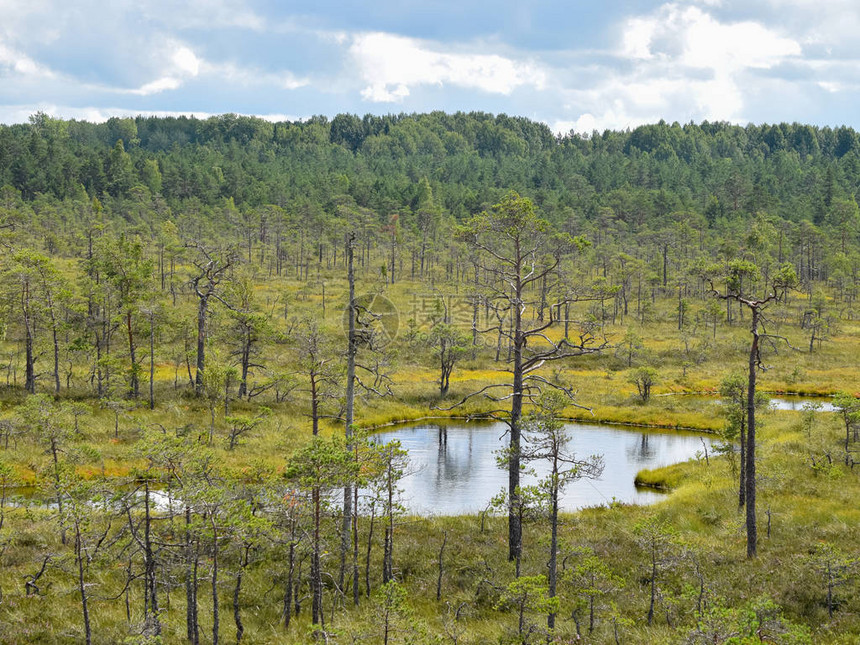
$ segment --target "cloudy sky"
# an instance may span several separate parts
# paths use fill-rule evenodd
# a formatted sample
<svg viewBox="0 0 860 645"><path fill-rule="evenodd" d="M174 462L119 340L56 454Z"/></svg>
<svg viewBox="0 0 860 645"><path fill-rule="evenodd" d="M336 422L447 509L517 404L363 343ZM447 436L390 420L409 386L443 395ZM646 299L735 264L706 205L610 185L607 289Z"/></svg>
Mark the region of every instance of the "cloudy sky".
<svg viewBox="0 0 860 645"><path fill-rule="evenodd" d="M561 132L630 127L662 118L671 121L727 120L736 123L792 121L860 127L860 3L856 0L709 0L666 2L622 0L288 0L0 0L0 123L22 122L39 109L55 116L95 121L118 115L185 113L201 116L231 112L290 120L318 115L474 110L528 116Z"/></svg>

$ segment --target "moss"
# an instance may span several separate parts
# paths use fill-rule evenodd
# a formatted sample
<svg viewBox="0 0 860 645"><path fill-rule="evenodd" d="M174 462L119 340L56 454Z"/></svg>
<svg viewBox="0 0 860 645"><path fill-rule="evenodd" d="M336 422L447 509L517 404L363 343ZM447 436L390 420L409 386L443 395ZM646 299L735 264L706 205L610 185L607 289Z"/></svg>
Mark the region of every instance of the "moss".
<svg viewBox="0 0 860 645"><path fill-rule="evenodd" d="M634 481L636 486L651 488L668 491L677 488L685 479L690 473L690 468L689 464L676 464L656 469L644 469L639 471L636 476Z"/></svg>

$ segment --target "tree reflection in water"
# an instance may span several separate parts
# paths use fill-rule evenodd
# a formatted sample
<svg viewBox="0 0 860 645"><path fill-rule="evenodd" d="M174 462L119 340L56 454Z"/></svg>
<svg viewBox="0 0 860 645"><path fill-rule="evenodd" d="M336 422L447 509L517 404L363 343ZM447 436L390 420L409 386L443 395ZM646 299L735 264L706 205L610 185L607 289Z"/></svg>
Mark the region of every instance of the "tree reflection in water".
<svg viewBox="0 0 860 645"><path fill-rule="evenodd" d="M502 423L453 421L422 423L401 426L376 435L376 440L384 442L396 437L409 452L413 473L401 481L405 503L411 512L422 514L455 514L480 512L507 481L506 473L496 467L496 451L505 446L505 427ZM662 494L648 490L638 490L633 483L637 472L644 468L654 468L693 458L702 448L701 435L689 433L644 431L597 425L568 424L567 429L573 434L572 447L577 454L584 457L593 454L602 454L606 462L605 474L597 481L579 481L566 491L562 503L565 510L609 503L613 500L629 503L650 503L661 498ZM523 483L532 484L534 479L528 476ZM710 444L710 438L704 437L706 444Z"/></svg>

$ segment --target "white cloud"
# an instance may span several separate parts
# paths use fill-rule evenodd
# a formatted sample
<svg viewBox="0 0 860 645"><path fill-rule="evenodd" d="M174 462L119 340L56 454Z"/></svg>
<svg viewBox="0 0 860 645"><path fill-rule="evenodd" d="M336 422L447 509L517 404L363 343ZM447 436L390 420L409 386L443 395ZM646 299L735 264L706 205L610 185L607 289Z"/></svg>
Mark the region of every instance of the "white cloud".
<svg viewBox="0 0 860 645"><path fill-rule="evenodd" d="M495 54L475 53L450 53L439 51L440 47L418 40L390 34L377 32L356 35L349 50L358 68L358 73L366 85L360 94L367 100L377 102L397 102L410 95L410 88L419 85L453 85L491 93L507 95L517 88L527 84L541 90L545 81L545 72L532 63L521 62Z"/></svg>
<svg viewBox="0 0 860 645"><path fill-rule="evenodd" d="M232 28L259 31L268 28L266 19L254 11L246 0L186 0L179 2L172 0L112 0L108 3L101 0L77 0L73 2L58 0L0 0L0 14L3 18L0 31L6 26L11 31L17 31L32 19L31 27L38 25L40 39L57 37L71 23L83 21L89 26L97 28L100 22L140 27L142 22L163 24L173 30L225 28Z"/></svg>
<svg viewBox="0 0 860 645"><path fill-rule="evenodd" d="M802 60L797 62L796 69L800 78L795 80L798 84L797 90L798 94L814 94L818 89L830 93L854 93L858 91L858 71L860 67L860 45L856 35L860 30L860 4L855 0L766 0L763 9L768 12L768 19L790 33L795 40L803 44L805 52ZM818 104L826 110L830 109L826 102Z"/></svg>
<svg viewBox="0 0 860 645"><path fill-rule="evenodd" d="M214 79L222 83L244 86L260 86L291 90L300 88L309 84L309 79L298 77L288 70L269 72L253 67L245 67L233 62L214 62L198 57L187 45L171 40L161 48L170 54L163 57L159 77L135 89L120 92L144 96L161 92L179 89L185 81L196 78L205 79Z"/></svg>
<svg viewBox="0 0 860 645"><path fill-rule="evenodd" d="M150 96L179 90L191 80L198 79L209 82L226 83L248 87L263 87L292 90L307 86L310 81L305 77L298 77L289 70L265 71L255 67L246 67L234 62L215 62L207 60L196 53L191 45L168 34L158 33L149 34L138 43L124 43L122 55L128 55L130 64L122 71L133 83L119 81L109 84L103 81L84 79L71 72L61 73L55 72L13 47L6 44L0 30L0 79L9 79L13 74L17 84L51 81L50 91L57 97L67 96L82 89L115 95ZM146 47L149 55L142 57L129 55L129 50L134 47ZM120 49L114 52L119 57Z"/></svg>
<svg viewBox="0 0 860 645"><path fill-rule="evenodd" d="M234 62L214 62L200 57L185 43L169 38L161 38L156 49L161 52L160 56L154 57L148 62L156 77L134 89L108 88L117 93L146 96L168 91L178 90L188 81L194 79L206 80L246 87L266 87L293 90L309 85L310 81L307 77L299 77L287 70L275 71L265 71L255 67L246 67Z"/></svg>
<svg viewBox="0 0 860 645"><path fill-rule="evenodd" d="M136 89L128 90L127 93L142 96L146 96L172 90L178 89L182 84L181 80L174 77L163 77L147 83Z"/></svg>
<svg viewBox="0 0 860 645"><path fill-rule="evenodd" d="M191 49L186 46L179 46L174 52L171 58L173 64L178 70L191 76L195 76L199 73L200 65L200 61Z"/></svg>
<svg viewBox="0 0 860 645"><path fill-rule="evenodd" d="M657 26L652 19L638 17L629 19L626 24L624 29L621 52L622 56L634 59L641 59L646 60L653 57L651 50L652 41L654 37Z"/></svg>
<svg viewBox="0 0 860 645"><path fill-rule="evenodd" d="M299 77L287 70L268 72L252 67L245 67L232 62L222 63L212 63L205 60L201 66L201 75L216 78L229 83L246 87L253 86L261 86L276 87L281 89L294 90L306 86L310 83L310 79L306 77Z"/></svg>
<svg viewBox="0 0 860 645"><path fill-rule="evenodd" d="M151 65L158 68L156 72L157 76L154 80L149 81L134 89L125 89L113 88L117 93L146 96L179 89L187 79L197 77L205 63L186 44L170 39L159 39L164 42L159 43L157 50L162 55L151 58Z"/></svg>
<svg viewBox="0 0 860 645"><path fill-rule="evenodd" d="M780 35L760 24L750 21L722 24L709 15L694 7L682 11L670 10L673 21L685 34L684 51L681 62L690 66L715 69L721 71L733 71L745 68L769 69L790 57L799 56L802 52L800 44L794 40Z"/></svg>
<svg viewBox="0 0 860 645"><path fill-rule="evenodd" d="M654 15L630 19L626 24L621 54L627 57L637 59L671 61L681 66L713 70L719 72L729 72L746 68L770 68L788 58L801 55L801 46L796 40L781 35L756 22L748 21L729 23L721 23L708 13L697 7L665 4Z"/></svg>
<svg viewBox="0 0 860 645"><path fill-rule="evenodd" d="M55 76L54 72L39 63L24 53L11 46L4 44L0 38L0 78L10 74L14 74L31 78L51 78Z"/></svg>
<svg viewBox="0 0 860 645"><path fill-rule="evenodd" d="M11 37L20 32L25 23L31 16L50 11L51 9L50 3L45 0L32 0L28 2L22 2L19 0L0 0L0 15L4 16L0 24L0 34L5 34Z"/></svg>
<svg viewBox="0 0 860 645"><path fill-rule="evenodd" d="M632 127L664 118L671 120L725 120L738 122L743 120L747 96L759 90L767 81L755 77L753 72L772 69L783 63L800 60L803 49L797 40L753 21L721 22L702 7L667 3L651 14L629 18L624 22L616 56L627 65L606 67L596 82L585 90L568 90L567 110L578 114L576 118L559 120L560 127L571 127L579 132L589 132L595 129Z"/></svg>
<svg viewBox="0 0 860 645"><path fill-rule="evenodd" d="M295 89L309 82L289 72L243 68L241 63L205 60L200 53L209 41L206 30L231 28L262 31L270 27L263 17L253 11L248 0L191 0L178 4L165 0L118 0L107 4L86 0L63 4L53 0L29 0L26 4L15 0L0 0L0 80L13 73L18 76L16 88L45 77L53 78L50 94L60 100L84 88L94 91L133 96L151 96L180 90L192 79L262 85L267 84L276 89ZM53 56L66 52L55 73L40 61L36 51Z"/></svg>

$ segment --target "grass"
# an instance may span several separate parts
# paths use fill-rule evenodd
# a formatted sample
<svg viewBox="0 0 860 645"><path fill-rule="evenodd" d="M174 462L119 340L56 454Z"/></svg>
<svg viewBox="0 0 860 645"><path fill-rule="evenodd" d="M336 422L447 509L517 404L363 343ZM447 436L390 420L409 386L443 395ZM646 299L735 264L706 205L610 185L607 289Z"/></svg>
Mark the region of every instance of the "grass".
<svg viewBox="0 0 860 645"><path fill-rule="evenodd" d="M582 594L569 575L580 560L578 547L589 547L622 582L599 600L594 634L583 633L584 642L613 643L617 627L621 642L682 643L696 622L696 590L703 579L708 603L740 610L766 595L782 607L787 621L811 627L815 643L855 643L860 636L860 589L854 575L837 588L838 609L832 620L827 614L822 574L813 554L824 541L851 555L860 552L860 469L847 467L839 459L842 433L835 416L822 413L809 433L801 429L799 413L777 411L761 418L759 518L762 535L758 560L746 560L742 519L737 507L736 456L716 456L638 473L637 483L674 492L651 509L613 504L563 516L560 556L569 572L561 585L560 642L573 642L577 628L569 618ZM644 339L645 348L632 364L656 366L659 375L650 402L639 402L625 359L611 350L540 371L576 389L578 403L588 409L570 407L563 412L568 419L716 432L724 425L712 396L682 396L687 393L715 393L725 375L745 365L749 334L743 324L719 327L716 342L705 327L677 331L668 300L656 319L644 323L606 324L609 344L619 343L630 326ZM401 518L395 532L395 566L406 590L412 618L403 617L398 643L421 633L440 636L462 629L461 643L507 642L516 624L515 613L498 605L499 591L514 578L513 565L507 561L505 518L497 517ZM0 550L0 643L69 643L81 640L80 616L69 552L59 544L53 513L39 508L7 508ZM204 439L210 427L210 409L183 389L174 390L174 364L161 362L156 372L156 410L139 407L121 413L118 437L114 437L114 415L83 390L84 374L77 371L69 397L91 406L70 446L78 472L89 478L122 480L143 464L133 446L148 428L183 428ZM358 398L356 416L359 426L368 429L429 416L483 415L500 405L480 397L450 411L440 411L479 388L505 381L504 365L485 353L457 364L448 396L440 400L429 350L400 339L392 346L397 355L390 371L395 396ZM760 374L760 390L817 395L859 390L860 323L842 320L840 331L813 354L782 348L765 356L769 370ZM234 450L227 450L225 414L220 403L216 409L213 452L225 471L240 473L259 463L278 472L292 452L310 438L307 395L300 386L283 403L271 403L273 416ZM265 555L250 565L242 596L246 643L308 642L309 602L287 632L281 625L280 599L285 563L282 545L269 544ZM92 563L94 632L98 643L116 643L141 630L142 586L136 582L129 591L132 620L127 622L122 592L123 561ZM647 517L656 517L673 530L656 623L646 625L649 561L634 528ZM360 608L340 607L332 621L340 642L379 642L379 607L363 596ZM33 436L17 436L0 458L12 464L21 483L33 486L50 465L49 456ZM257 291L262 304L290 292L292 311L320 316L319 283L271 282ZM178 570L167 565L163 593L170 593L170 607L163 602L164 643L181 642L184 637L184 595ZM547 528L539 519L526 525L523 571L533 576L545 572ZM234 638L230 610L237 553L227 550L219 595L224 643ZM326 329L338 340L343 283L326 272ZM38 569L44 553L58 554L45 578L44 597L26 597L21 580ZM0 391L0 419L17 423L22 397L18 387ZM415 285L404 282L388 289L387 295L405 312ZM336 522L328 521L326 567L336 569ZM202 635L211 629L211 600L204 585L200 590ZM381 584L381 532L377 525L372 566L373 586ZM438 552L447 533L441 603L435 600ZM253 414L257 405L233 400L229 414ZM329 419L321 425L325 435L343 432L341 422ZM786 323L774 330L787 333L800 345L800 332ZM463 604L462 621L453 625L449 609ZM812 458L823 461L829 452L834 463L812 469ZM205 586L211 560L204 557L200 576ZM330 586L325 601L328 609L333 597ZM368 529L365 518L361 526L362 541ZM286 357L290 347L276 347Z"/></svg>
<svg viewBox="0 0 860 645"><path fill-rule="evenodd" d="M678 488L689 468L687 464L676 464L657 469L644 469L639 471L634 479L636 486L652 488L660 490L673 490Z"/></svg>

